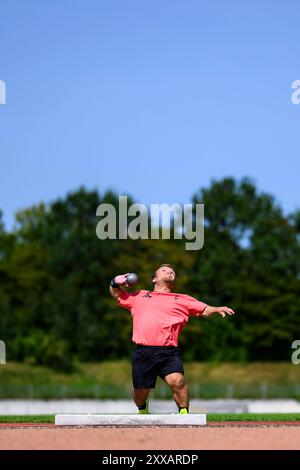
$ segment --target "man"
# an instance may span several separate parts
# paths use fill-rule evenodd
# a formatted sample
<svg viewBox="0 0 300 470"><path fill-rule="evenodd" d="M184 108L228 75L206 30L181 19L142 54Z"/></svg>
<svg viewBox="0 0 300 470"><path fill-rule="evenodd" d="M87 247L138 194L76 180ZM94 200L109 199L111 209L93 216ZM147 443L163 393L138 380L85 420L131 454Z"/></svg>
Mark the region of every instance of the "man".
<svg viewBox="0 0 300 470"><path fill-rule="evenodd" d="M120 306L130 310L133 321L133 341L137 346L132 356L133 399L141 414L148 414L148 398L151 388L155 388L157 376L161 377L172 389L174 399L181 415L189 412L189 396L188 387L185 380L181 354L178 348L178 336L187 323L190 315L200 317L207 318L214 314L220 314L223 318L227 315L234 315L234 311L228 307L216 307L210 306L188 295L173 292L175 281L175 272L170 264L162 264L155 272L152 277L153 291L141 290L129 293L120 286L129 286L126 280L127 274L117 276L111 281L110 292Z"/></svg>

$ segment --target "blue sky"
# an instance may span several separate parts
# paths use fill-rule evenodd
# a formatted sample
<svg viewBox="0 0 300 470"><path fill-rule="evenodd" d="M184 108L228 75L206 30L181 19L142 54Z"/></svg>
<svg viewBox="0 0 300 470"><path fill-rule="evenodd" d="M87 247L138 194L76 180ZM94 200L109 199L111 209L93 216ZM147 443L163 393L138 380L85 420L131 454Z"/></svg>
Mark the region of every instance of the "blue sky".
<svg viewBox="0 0 300 470"><path fill-rule="evenodd" d="M49 202L83 185L88 189L97 188L102 194L108 187L120 194L130 194L139 203L188 203L199 187L209 185L212 178L218 179L228 175L252 177L260 190L273 193L286 212L299 208L300 140L300 107L291 103L292 81L300 79L299 60L300 29L299 24L300 3L296 1L247 1L109 0L11 0L0 3L0 79L5 81L7 89L6 105L0 105L0 206L7 229L12 227L15 211L43 201Z"/></svg>

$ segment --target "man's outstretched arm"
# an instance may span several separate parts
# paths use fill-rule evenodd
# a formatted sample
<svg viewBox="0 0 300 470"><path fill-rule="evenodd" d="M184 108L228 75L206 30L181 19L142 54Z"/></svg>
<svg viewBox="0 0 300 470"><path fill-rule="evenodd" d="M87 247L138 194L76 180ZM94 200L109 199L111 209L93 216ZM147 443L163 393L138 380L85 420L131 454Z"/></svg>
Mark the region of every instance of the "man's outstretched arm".
<svg viewBox="0 0 300 470"><path fill-rule="evenodd" d="M234 310L226 306L214 307L216 306L208 306L210 305L206 306L201 316L204 317L209 317L214 314L218 314L222 316L223 318L227 316L227 315L231 316L236 314L235 313Z"/></svg>

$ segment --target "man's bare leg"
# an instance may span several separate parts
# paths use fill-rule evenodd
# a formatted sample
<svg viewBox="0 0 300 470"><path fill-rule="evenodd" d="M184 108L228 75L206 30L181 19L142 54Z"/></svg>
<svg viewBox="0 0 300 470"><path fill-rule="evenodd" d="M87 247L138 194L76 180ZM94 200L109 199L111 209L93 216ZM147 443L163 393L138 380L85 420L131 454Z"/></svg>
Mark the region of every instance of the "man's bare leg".
<svg viewBox="0 0 300 470"><path fill-rule="evenodd" d="M187 384L186 384L184 375L180 373L172 373L164 377L165 382L169 385L172 390L174 399L179 409L182 408L189 408L189 392Z"/></svg>
<svg viewBox="0 0 300 470"><path fill-rule="evenodd" d="M140 407L144 405L150 393L151 389L137 389L133 388L132 391L132 396L135 403L137 407Z"/></svg>

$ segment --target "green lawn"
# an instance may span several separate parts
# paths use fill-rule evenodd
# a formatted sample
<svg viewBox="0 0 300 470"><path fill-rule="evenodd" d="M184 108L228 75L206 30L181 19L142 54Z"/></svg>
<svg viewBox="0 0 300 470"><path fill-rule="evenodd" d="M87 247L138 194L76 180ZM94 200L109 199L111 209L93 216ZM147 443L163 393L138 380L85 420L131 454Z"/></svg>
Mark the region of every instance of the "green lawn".
<svg viewBox="0 0 300 470"><path fill-rule="evenodd" d="M251 422L252 421L276 421L280 422L289 421L300 421L300 414L207 414L207 421L210 422L231 421L229 422L247 421ZM24 415L22 416L0 416L0 423L54 423L54 415L38 415L32 416Z"/></svg>
<svg viewBox="0 0 300 470"><path fill-rule="evenodd" d="M240 414L207 414L207 422L231 421L300 421L300 414L291 414L287 413L285 414L281 413L271 414L257 414L244 413Z"/></svg>
<svg viewBox="0 0 300 470"><path fill-rule="evenodd" d="M119 360L94 363L81 363L74 372L68 374L55 371L45 367L35 366L24 363L8 363L0 367L0 398L45 398L99 398L104 399L131 398L131 368L129 360ZM287 362L269 363L265 362L243 363L209 363L185 362L185 375L190 388L191 398L278 398L294 398L300 400L300 367ZM171 399L170 389L158 378L157 389L152 394L153 398Z"/></svg>
<svg viewBox="0 0 300 470"><path fill-rule="evenodd" d="M118 386L127 386L131 384L131 373L130 362L126 360L120 360L116 361L107 361L96 363L83 363L79 364L77 370L69 374L58 372L48 368L39 366L34 366L24 363L8 363L0 367L0 383L3 385L22 385L26 384L39 385L59 385L63 384L68 385L75 385L114 384ZM279 362L275 363L265 362L241 363L213 363L187 362L185 365L186 376L190 384L213 383L231 383L234 385L250 385L256 383L283 384L283 383L291 385L300 384L300 368L288 362Z"/></svg>
<svg viewBox="0 0 300 470"><path fill-rule="evenodd" d="M54 425L54 415L21 415L17 416L0 416L0 423L53 423Z"/></svg>

